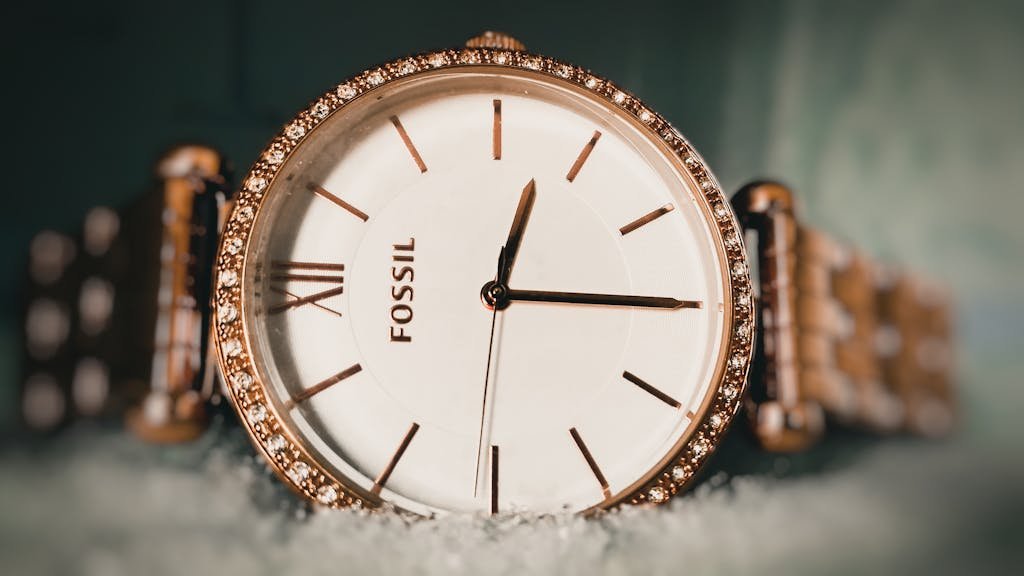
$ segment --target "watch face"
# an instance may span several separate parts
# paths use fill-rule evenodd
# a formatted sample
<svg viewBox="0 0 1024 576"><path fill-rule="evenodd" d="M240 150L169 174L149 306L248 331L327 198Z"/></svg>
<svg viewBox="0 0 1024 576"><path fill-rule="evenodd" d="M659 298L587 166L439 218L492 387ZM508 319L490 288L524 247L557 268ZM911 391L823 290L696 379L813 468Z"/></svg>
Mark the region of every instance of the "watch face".
<svg viewBox="0 0 1024 576"><path fill-rule="evenodd" d="M249 175L221 249L217 318L222 364L235 401L255 440L286 479L306 495L333 506L388 503L413 513L585 511L627 501L664 501L686 484L734 412L749 354L750 304L745 264L732 213L700 159L667 125L629 96L581 70L522 53L471 50L429 55L369 71L316 102L275 140Z"/></svg>

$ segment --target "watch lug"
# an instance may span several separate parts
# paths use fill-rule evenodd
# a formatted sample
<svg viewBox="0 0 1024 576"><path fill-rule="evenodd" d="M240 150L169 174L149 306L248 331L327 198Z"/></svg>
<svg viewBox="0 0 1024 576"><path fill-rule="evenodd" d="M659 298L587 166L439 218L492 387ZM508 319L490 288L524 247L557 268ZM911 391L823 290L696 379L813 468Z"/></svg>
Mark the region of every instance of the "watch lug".
<svg viewBox="0 0 1024 576"><path fill-rule="evenodd" d="M797 225L793 193L778 183L762 181L749 184L740 189L731 201L743 228L756 234L757 280L760 290L758 331L753 368L751 372L748 414L755 437L764 449L775 452L793 452L807 449L820 438L824 430L824 412L819 404L806 398L801 388L798 358L799 335L797 326L796 261Z"/></svg>
<svg viewBox="0 0 1024 576"><path fill-rule="evenodd" d="M526 48L524 44L510 35L501 32L493 31L487 31L466 41L465 46L471 48L486 48L525 51Z"/></svg>
<svg viewBox="0 0 1024 576"><path fill-rule="evenodd" d="M196 144L174 147L159 160L156 169L159 185L157 191L162 205L161 244L156 302L157 316L149 388L141 403L126 414L126 427L144 440L160 443L175 443L188 441L200 435L206 428L210 403L219 393L215 377L216 363L210 353L212 349L212 309L210 299L214 282L214 262L219 238L229 205L229 181L224 157L214 149Z"/></svg>

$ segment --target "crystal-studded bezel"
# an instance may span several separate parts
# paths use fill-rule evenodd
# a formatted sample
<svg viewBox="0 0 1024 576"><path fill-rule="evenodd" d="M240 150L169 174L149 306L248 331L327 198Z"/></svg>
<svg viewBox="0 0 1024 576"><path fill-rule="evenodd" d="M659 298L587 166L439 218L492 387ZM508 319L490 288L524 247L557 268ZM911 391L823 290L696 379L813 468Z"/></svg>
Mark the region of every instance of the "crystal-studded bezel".
<svg viewBox="0 0 1024 576"><path fill-rule="evenodd" d="M679 165L703 196L702 209L723 262L722 273L725 291L723 348L713 380L700 411L685 434L660 463L627 489L585 513L627 504L664 504L686 489L714 450L738 412L750 362L755 317L742 230L714 175L691 145L665 119L621 87L583 68L536 54L505 49L463 48L420 54L372 67L332 88L295 116L268 144L246 176L224 230L217 259L218 278L243 278L253 225L274 180L293 150L304 140L311 137L321 123L367 93L381 89L398 80L443 69L477 67L514 70L518 74L535 74L552 83L565 83L600 98L629 117L655 140L660 140L680 161ZM249 386L228 386L228 395L249 435L280 479L311 502L334 508L377 508L383 503L323 467L280 417L253 362L251 336L246 326L245 302L242 297L244 281L217 283L214 305L219 309L230 306L240 313L214 314L220 372L230 378L244 372L252 378ZM237 250L240 241L245 249Z"/></svg>

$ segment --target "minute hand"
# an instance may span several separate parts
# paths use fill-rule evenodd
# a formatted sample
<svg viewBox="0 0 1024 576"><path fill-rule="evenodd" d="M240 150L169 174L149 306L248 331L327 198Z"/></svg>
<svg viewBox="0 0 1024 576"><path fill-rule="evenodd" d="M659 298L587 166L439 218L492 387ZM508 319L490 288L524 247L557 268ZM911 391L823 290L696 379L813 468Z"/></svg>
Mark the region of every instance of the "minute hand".
<svg viewBox="0 0 1024 576"><path fill-rule="evenodd" d="M627 306L672 309L678 309L685 308L698 309L702 308L702 301L681 300L668 297L661 297L584 293L510 289L507 293L507 299L511 301L528 301L591 305Z"/></svg>

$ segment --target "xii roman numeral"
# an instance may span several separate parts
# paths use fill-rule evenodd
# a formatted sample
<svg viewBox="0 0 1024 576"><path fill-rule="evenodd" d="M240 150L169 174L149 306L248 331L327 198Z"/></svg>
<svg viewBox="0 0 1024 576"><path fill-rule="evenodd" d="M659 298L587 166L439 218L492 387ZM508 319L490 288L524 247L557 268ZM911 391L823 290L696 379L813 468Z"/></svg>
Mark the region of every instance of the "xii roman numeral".
<svg viewBox="0 0 1024 576"><path fill-rule="evenodd" d="M341 317L339 312L320 304L322 300L342 294L344 290L344 264L314 262L282 261L274 260L271 264L270 278L271 282L271 290L284 296L287 301L268 308L268 314L275 314L306 305L311 305ZM335 286L304 296L298 296L284 287L289 283L303 283Z"/></svg>

